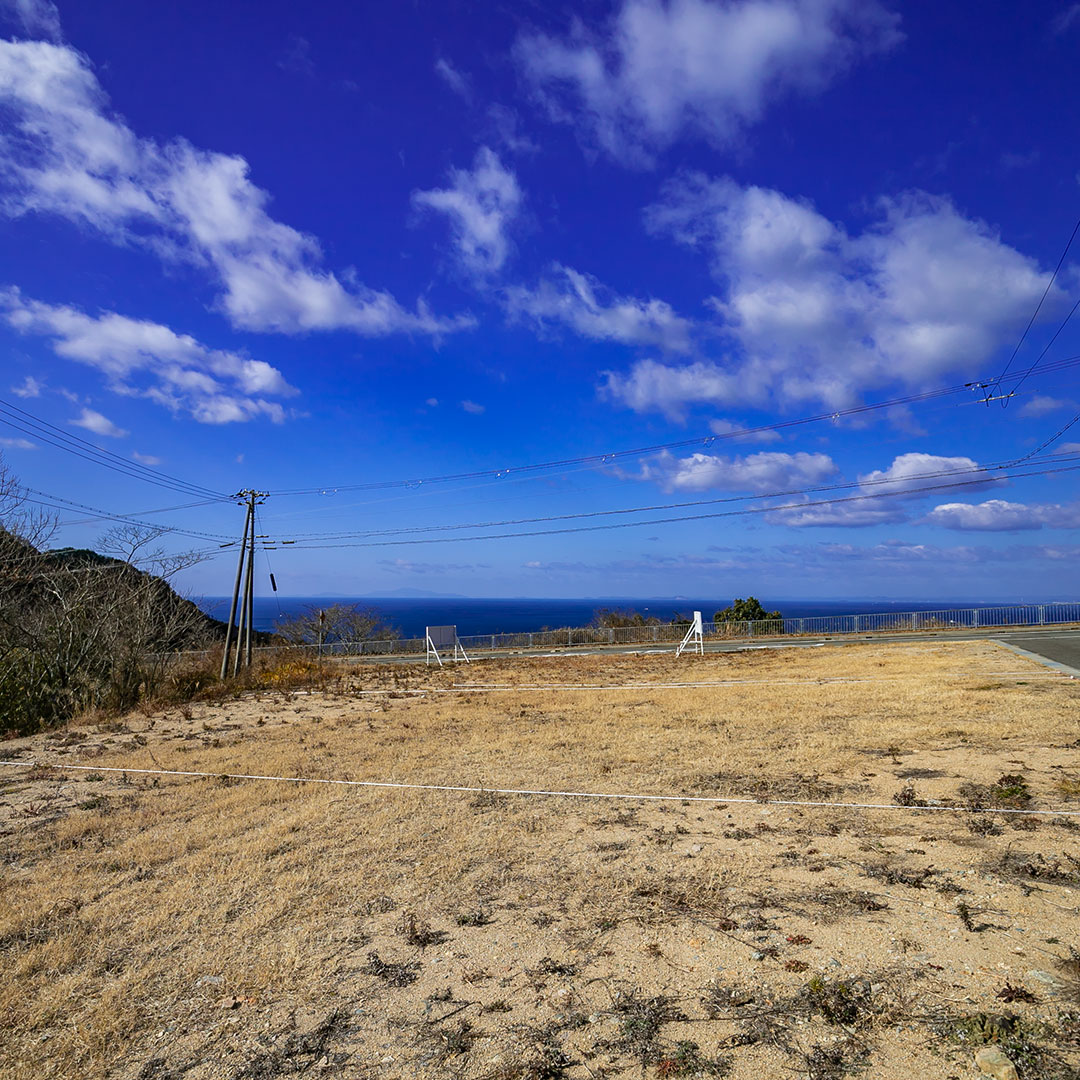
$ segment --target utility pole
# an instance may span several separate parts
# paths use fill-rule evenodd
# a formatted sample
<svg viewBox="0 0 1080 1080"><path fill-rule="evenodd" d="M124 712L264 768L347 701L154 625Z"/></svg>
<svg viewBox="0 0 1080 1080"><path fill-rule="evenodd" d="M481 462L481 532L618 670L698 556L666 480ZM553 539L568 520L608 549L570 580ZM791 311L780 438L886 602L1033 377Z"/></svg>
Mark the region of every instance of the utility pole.
<svg viewBox="0 0 1080 1080"><path fill-rule="evenodd" d="M235 497L247 505L243 536L241 541L221 667L221 679L226 678L234 627L236 631L236 648L232 674L237 675L242 662L249 666L252 662L252 634L253 612L255 533L255 506L265 500L267 493L248 489L238 492ZM242 580L244 585L242 599L240 594ZM240 617L238 624L236 619L238 605Z"/></svg>

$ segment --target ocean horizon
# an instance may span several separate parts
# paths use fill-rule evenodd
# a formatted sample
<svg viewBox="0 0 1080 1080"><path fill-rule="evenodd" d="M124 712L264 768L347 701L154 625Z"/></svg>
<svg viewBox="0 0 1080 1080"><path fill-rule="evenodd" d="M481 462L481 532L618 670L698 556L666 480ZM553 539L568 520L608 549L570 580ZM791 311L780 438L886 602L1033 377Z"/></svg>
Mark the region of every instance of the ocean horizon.
<svg viewBox="0 0 1080 1080"><path fill-rule="evenodd" d="M684 597L480 598L449 596L398 596L386 597L280 596L256 596L253 606L255 629L271 632L279 619L291 618L308 607L326 607L339 602L377 609L388 624L397 628L404 637L422 637L426 625L456 625L460 635L531 632L551 628L588 626L599 608L629 609L667 621L677 616L689 619L693 610L700 610L708 621L714 612L730 605L733 598L693 599ZM766 610L779 610L783 616L793 618L855 614L864 615L1063 601L1039 598L1020 600L936 600L930 601L863 599L823 600L760 599ZM230 597L192 598L208 614L223 621L228 617Z"/></svg>

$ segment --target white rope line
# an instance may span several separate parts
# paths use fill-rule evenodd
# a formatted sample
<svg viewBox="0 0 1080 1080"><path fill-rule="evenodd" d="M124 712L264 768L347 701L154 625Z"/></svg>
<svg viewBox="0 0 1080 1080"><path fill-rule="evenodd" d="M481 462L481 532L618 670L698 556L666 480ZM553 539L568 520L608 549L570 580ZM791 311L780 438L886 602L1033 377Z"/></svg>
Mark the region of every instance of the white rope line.
<svg viewBox="0 0 1080 1080"><path fill-rule="evenodd" d="M484 693L514 691L640 691L674 689L717 688L752 685L792 685L805 686L903 681L910 680L911 675L858 678L836 677L831 678L722 680L688 682L609 684L523 684L501 683L456 683L451 687L407 688L387 688L352 691L355 696L367 696L392 694L407 695ZM1037 671L932 673L925 678L959 679L968 678L994 678L1024 676L1026 680L1058 680L1072 678L1065 673Z"/></svg>
<svg viewBox="0 0 1080 1080"><path fill-rule="evenodd" d="M0 760L0 765L23 768L44 767L58 770L204 778L332 785L366 788L452 792L456 793L534 796L608 800L762 805L813 808L962 812L970 808L939 805L913 805L748 798L744 797L639 794L479 787L384 781L369 781L179 770L111 767ZM976 812L1011 815L1046 815L1080 817L1080 810L1056 809L1041 810L1002 808L981 808Z"/></svg>

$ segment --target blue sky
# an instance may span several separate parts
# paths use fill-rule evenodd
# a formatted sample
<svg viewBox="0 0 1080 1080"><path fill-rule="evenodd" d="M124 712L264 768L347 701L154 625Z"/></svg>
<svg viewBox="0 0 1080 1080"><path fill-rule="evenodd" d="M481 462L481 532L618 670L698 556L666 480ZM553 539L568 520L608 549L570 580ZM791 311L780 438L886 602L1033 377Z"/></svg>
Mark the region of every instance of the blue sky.
<svg viewBox="0 0 1080 1080"><path fill-rule="evenodd" d="M0 450L9 469L38 493L172 527L168 547L197 546L214 555L183 578L195 594L227 591L233 555L214 538L238 534L242 512L228 499L151 514L200 499L146 482L156 472L223 495L248 486L269 491L259 531L277 542L268 555L283 594L372 593L410 588L483 596L668 595L930 599L1054 598L1074 595L1080 509L1074 471L1080 423L1024 464L986 472L1035 451L1080 411L1080 342L1080 319L1061 326L1080 293L1080 242L1046 288L1080 212L1077 151L1060 114L1080 49L1080 4L875 3L851 0L636 0L578 5L147 3L0 0L0 399L129 463L142 480L62 451L29 431L0 423ZM853 413L849 410L1000 375L1045 291L1045 300L1012 364L1007 408L966 391ZM96 546L111 524L75 507L59 512L59 543ZM571 515L703 501L705 505L604 517ZM393 482L466 473L471 479L395 487ZM487 522L519 523L425 533L415 530ZM590 459L530 473L524 465ZM634 527L557 533L618 521Z"/></svg>

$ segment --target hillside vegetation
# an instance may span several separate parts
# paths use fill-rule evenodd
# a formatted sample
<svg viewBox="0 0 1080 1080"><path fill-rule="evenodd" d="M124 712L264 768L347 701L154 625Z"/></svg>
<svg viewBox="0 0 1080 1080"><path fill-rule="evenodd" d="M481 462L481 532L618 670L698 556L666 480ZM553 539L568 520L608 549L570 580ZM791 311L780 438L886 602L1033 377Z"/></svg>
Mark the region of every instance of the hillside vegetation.
<svg viewBox="0 0 1080 1080"><path fill-rule="evenodd" d="M205 615L195 604L178 595L168 581L194 560L190 555L168 556L152 546L162 533L124 525L105 535L104 545L111 554L71 548L48 550L55 522L33 510L16 482L0 464L0 734L25 734L66 721L83 710L123 711L155 693L163 677L168 654L213 643L223 635L225 625Z"/></svg>

